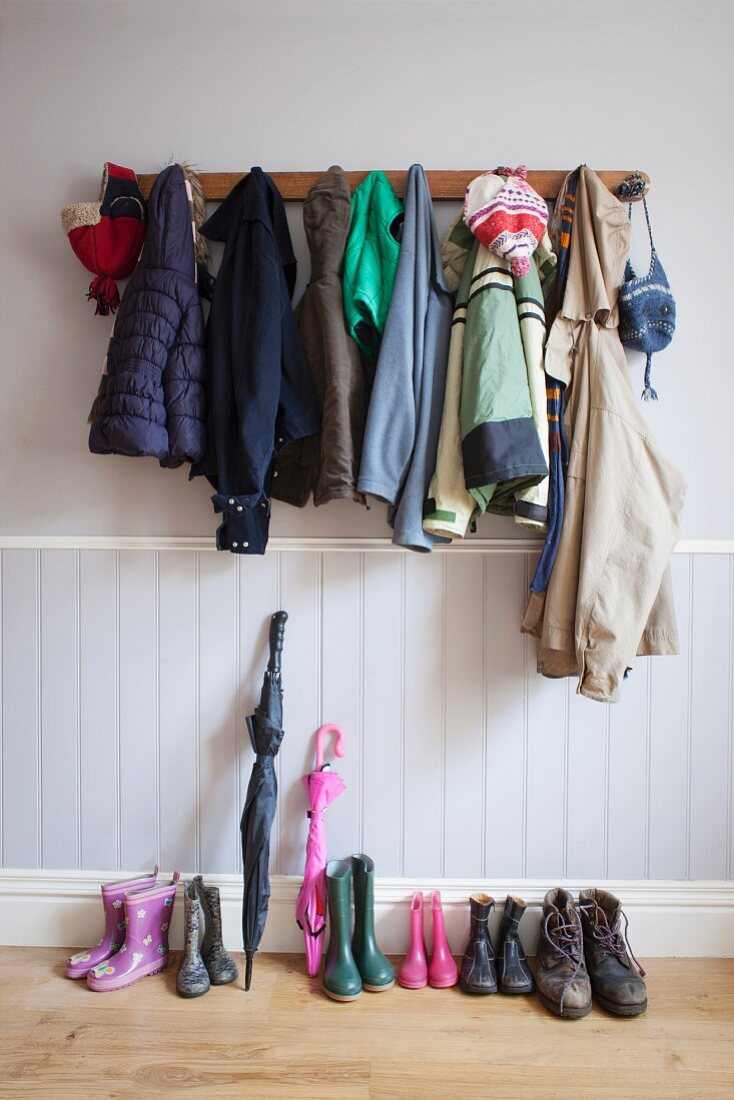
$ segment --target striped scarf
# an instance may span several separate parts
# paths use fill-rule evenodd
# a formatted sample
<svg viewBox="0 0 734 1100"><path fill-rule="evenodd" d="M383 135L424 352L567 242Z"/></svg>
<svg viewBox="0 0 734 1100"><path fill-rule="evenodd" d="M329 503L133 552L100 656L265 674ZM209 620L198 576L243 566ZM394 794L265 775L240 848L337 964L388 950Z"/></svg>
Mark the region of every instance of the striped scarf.
<svg viewBox="0 0 734 1100"><path fill-rule="evenodd" d="M564 427L563 398L564 385L546 374L547 411L549 432L549 471L547 535L530 589L534 592L546 592L556 556L563 522L565 504L565 477L568 464L568 448ZM575 213L576 193L580 170L576 169L568 175L556 201L547 227L557 255L555 282L548 299L546 310L547 325L549 330L563 302L568 275L571 239Z"/></svg>
<svg viewBox="0 0 734 1100"><path fill-rule="evenodd" d="M557 257L556 275L553 290L549 297L547 313L547 324L549 329L562 305L567 283L572 230L575 213L576 194L580 170L578 168L567 176L556 201L548 225L548 229Z"/></svg>

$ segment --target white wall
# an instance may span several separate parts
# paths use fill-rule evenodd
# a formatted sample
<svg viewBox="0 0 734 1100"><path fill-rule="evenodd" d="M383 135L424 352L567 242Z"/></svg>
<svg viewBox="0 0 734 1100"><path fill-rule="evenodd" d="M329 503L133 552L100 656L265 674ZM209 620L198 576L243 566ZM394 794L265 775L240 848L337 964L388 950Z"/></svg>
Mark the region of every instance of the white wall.
<svg viewBox="0 0 734 1100"><path fill-rule="evenodd" d="M525 161L532 167L570 168L583 160L595 168L645 168L653 180L651 209L661 257L679 299L679 328L672 347L655 360L661 406L647 410L658 434L685 471L690 487L684 522L685 537L724 538L734 534L729 418L734 399L734 373L730 368L729 264L734 253L734 226L726 205L734 170L730 112L734 82L730 54L734 9L728 0L693 3L627 0L609 4L570 0L559 9L545 2L276 2L57 0L1 2L0 121L3 154L0 325L3 336L0 405L0 532L213 535L215 522L204 481L187 484L185 471L161 471L153 461L88 455L86 422L110 328L82 298L88 279L61 232L59 213L65 203L94 198L106 158L150 172L176 156L210 169L323 169L336 160L346 168L405 167L417 159L428 168L478 168ZM302 512L276 507L273 531L328 534L383 533L383 514L346 505ZM635 215L636 249L645 244L640 210ZM494 521L491 530L516 533L508 521ZM641 390L641 365L635 363L634 386Z"/></svg>
<svg viewBox="0 0 734 1100"><path fill-rule="evenodd" d="M238 820L253 760L243 720L259 698L269 616L276 605L289 608L283 667L286 734L277 760L280 794L272 841L272 872L296 876L303 868L307 802L299 778L313 767L313 732L321 722L338 721L346 732L346 756L335 764L348 788L327 813L332 853L369 852L383 877L476 880L734 879L731 638L734 555L675 554L672 571L680 614L681 655L638 661L619 705L602 706L575 695L571 681L550 681L535 675L532 642L516 630L534 557L522 553L280 552L257 558L178 550L142 551L5 549L0 560L2 584L3 712L0 866L54 869L132 869L154 863L226 876L239 868Z"/></svg>
<svg viewBox="0 0 734 1100"><path fill-rule="evenodd" d="M683 655L640 664L619 708L591 705L533 674L531 645L518 635L526 556L289 554L239 562L211 553L4 550L3 554L2 853L5 866L132 868L153 858L222 873L236 868L236 811L250 762L241 727L260 675L266 616L281 602L292 612L286 666L288 734L281 765L282 797L273 869L298 870L303 829L297 779L310 759L310 736L320 720L343 722L349 733L348 794L334 809L331 825L342 849L366 845L393 875L678 878L724 879L732 875L731 561L727 556L678 556L675 566ZM725 209L734 166L729 115L734 81L729 55L734 9L731 4L568 0L562 10L545 3L225 3L0 1L0 138L2 142L0 448L0 536L18 535L115 536L214 536L207 486L149 461L89 455L85 422L110 329L82 298L88 279L63 237L58 214L65 203L94 197L106 158L150 172L175 156L209 170L370 167L478 168L525 161L535 168L644 168L652 178L651 210L660 254L678 298L679 326L673 345L654 362L661 403L644 410L690 482L683 535L690 540L734 537L729 420L734 397L728 335L732 222ZM384 534L382 512L346 505L301 511L276 507L272 533L316 536ZM514 525L494 518L481 533L517 537ZM646 261L642 214L635 211L635 252ZM634 360L634 386L641 390L641 364ZM297 209L289 210L301 252Z"/></svg>

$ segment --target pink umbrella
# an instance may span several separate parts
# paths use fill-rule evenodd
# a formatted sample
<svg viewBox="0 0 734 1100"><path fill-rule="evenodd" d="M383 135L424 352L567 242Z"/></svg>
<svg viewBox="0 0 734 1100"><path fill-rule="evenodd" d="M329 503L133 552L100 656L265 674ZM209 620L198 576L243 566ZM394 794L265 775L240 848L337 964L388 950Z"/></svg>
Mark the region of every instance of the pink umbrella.
<svg viewBox="0 0 734 1100"><path fill-rule="evenodd" d="M325 870L327 860L324 811L346 788L340 776L330 770L330 764L323 764L323 741L326 735L333 731L337 736L334 753L341 758L344 754L344 734L340 727L330 724L321 726L316 734L316 755L315 770L301 779L308 794L311 809L306 815L310 820L309 831L306 846L306 859L303 882L299 894L296 907L296 921L304 933L308 973L312 978L319 972L322 950L321 936L325 928L327 903L326 897Z"/></svg>

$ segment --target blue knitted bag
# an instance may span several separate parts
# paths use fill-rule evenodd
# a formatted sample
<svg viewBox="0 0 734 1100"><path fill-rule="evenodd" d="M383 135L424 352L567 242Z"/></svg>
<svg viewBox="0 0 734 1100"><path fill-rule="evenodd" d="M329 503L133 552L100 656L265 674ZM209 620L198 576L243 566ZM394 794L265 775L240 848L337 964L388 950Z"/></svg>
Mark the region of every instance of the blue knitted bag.
<svg viewBox="0 0 734 1100"><path fill-rule="evenodd" d="M645 385L642 395L643 400L658 400L658 395L651 383L651 361L653 353L664 349L670 342L674 334L676 315L676 305L665 272L655 250L643 183L642 200L646 218L651 248L651 261L648 275L637 277L629 259L626 264L624 281L619 292L619 335L623 344L646 354ZM637 184L625 180L618 191L619 197L630 198Z"/></svg>

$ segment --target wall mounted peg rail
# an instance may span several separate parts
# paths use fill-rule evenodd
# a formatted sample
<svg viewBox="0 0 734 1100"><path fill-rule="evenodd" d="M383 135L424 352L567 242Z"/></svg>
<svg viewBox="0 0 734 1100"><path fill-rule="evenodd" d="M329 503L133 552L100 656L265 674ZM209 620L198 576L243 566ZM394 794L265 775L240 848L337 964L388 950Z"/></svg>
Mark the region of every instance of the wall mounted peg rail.
<svg viewBox="0 0 734 1100"><path fill-rule="evenodd" d="M426 172L431 195L434 200L457 201L463 200L468 183L487 169L470 170L432 170ZM285 201L303 201L311 188L324 172L320 171L279 172L269 172ZM224 200L234 186L244 175L239 172L198 172L206 200L216 202ZM546 200L555 200L566 176L566 171L544 170L528 170L527 177L529 183ZM620 183L634 173L630 171L617 171L607 170L596 173L613 193ZM390 170L385 172L398 194L402 196L407 171ZM142 193L147 197L156 178L155 174L143 174L138 177ZM368 171L348 171L347 175L352 191L368 175ZM636 172L646 181L646 193L650 187L649 177L643 172Z"/></svg>

